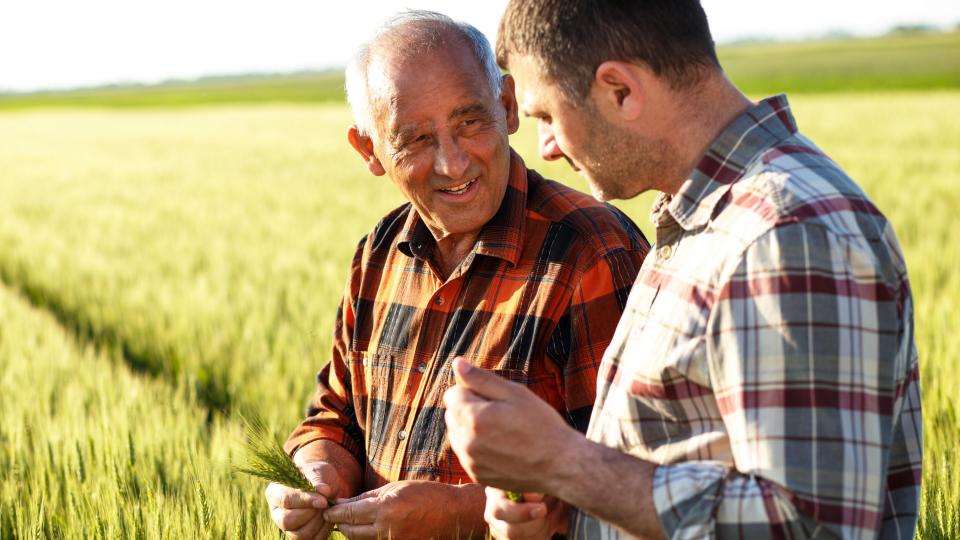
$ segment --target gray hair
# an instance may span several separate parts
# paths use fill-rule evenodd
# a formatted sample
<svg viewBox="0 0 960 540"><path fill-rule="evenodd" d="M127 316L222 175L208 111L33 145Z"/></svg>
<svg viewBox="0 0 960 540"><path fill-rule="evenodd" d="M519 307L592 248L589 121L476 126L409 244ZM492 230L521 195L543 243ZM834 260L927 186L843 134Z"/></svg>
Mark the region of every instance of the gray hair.
<svg viewBox="0 0 960 540"><path fill-rule="evenodd" d="M400 39L416 44L412 49L416 52L424 52L432 50L443 42L443 37L450 34L466 42L482 69L493 97L499 97L502 87L502 76L491 46L485 35L472 25L457 21L440 13L424 10L408 10L394 15L378 28L373 37L359 47L346 69L345 76L346 98L351 107L356 125L361 134L368 135L375 133L370 100L367 72L371 61L375 56L375 48L386 40L395 39L400 30L413 30L411 35L403 35ZM393 47L392 50L404 50L408 47Z"/></svg>

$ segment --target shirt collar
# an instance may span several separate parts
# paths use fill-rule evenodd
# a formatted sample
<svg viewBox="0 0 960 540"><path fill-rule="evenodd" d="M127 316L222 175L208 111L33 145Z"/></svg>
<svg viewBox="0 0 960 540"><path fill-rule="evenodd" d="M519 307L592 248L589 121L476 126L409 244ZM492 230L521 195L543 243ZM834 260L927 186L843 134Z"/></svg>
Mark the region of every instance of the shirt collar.
<svg viewBox="0 0 960 540"><path fill-rule="evenodd" d="M522 248L522 239L524 234L528 188L527 169L522 159L511 148L508 181L502 202L496 214L482 228L474 248L476 254L500 258L514 266L519 260ZM436 242L428 228L412 205L398 240L398 249L407 256L428 259L432 254Z"/></svg>
<svg viewBox="0 0 960 540"><path fill-rule="evenodd" d="M797 127L785 95L780 94L766 99L749 108L736 118L714 140L694 170L675 196L660 194L651 211L651 220L656 224L662 224L668 213L682 228L688 231L702 227L710 220L718 203L733 183L741 178L746 168L760 152L770 148L797 133Z"/></svg>

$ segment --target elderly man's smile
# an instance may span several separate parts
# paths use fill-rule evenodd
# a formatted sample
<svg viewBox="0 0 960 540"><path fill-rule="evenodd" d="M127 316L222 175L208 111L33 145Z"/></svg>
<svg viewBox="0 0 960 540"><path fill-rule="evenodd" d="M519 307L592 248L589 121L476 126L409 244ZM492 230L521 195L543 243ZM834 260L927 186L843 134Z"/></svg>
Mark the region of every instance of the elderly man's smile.
<svg viewBox="0 0 960 540"><path fill-rule="evenodd" d="M477 191L477 188L479 177L473 179L461 184L445 188L441 188L437 190L444 199L458 202L462 202L466 200Z"/></svg>

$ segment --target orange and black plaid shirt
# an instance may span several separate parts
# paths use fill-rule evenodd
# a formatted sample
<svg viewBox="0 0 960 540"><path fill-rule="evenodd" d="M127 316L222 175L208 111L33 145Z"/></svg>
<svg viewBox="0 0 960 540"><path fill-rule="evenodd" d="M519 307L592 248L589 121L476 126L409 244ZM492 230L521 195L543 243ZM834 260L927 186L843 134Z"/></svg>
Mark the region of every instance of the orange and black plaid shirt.
<svg viewBox="0 0 960 540"><path fill-rule="evenodd" d="M349 282L337 316L332 358L317 376L317 388L304 420L289 437L285 448L291 453L314 440L327 439L344 446L365 468L365 490L398 480L421 479L453 483L471 482L446 439L442 395L454 382L450 363L456 355L529 387L581 431L585 431L594 405L598 365L611 339L649 244L638 229L621 211L528 170L518 155L512 154L509 183L499 212L484 226L473 249L454 272L444 280L431 262L435 241L416 211L408 203L390 213L358 244Z"/></svg>

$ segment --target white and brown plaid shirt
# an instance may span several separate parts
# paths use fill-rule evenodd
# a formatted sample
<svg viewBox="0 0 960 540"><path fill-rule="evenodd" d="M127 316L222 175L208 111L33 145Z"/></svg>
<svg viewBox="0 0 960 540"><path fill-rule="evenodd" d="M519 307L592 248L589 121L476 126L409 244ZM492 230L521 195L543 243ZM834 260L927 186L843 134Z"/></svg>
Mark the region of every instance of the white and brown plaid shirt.
<svg viewBox="0 0 960 540"><path fill-rule="evenodd" d="M677 195L658 198L651 216L658 229L655 249L645 261L599 373L597 401L587 435L591 439L660 465L655 472L653 497L663 530L669 538L913 538L916 523L921 480L922 430L918 364L913 325L913 306L904 259L890 224L855 183L797 130L784 95L761 102L738 117L715 141ZM570 533L576 538L616 538L624 533L575 509Z"/></svg>

